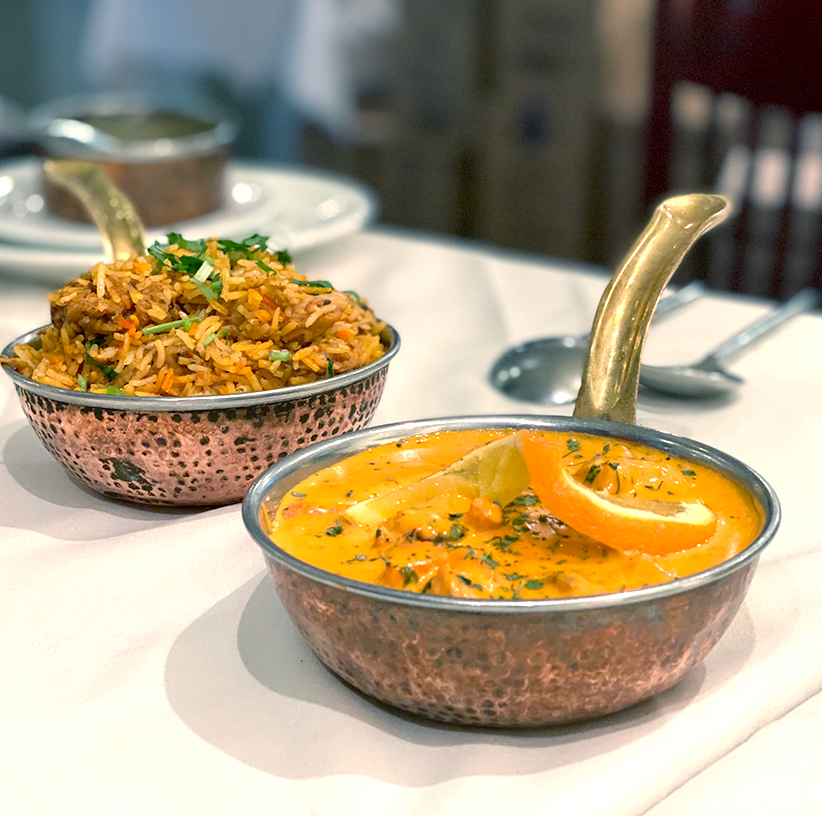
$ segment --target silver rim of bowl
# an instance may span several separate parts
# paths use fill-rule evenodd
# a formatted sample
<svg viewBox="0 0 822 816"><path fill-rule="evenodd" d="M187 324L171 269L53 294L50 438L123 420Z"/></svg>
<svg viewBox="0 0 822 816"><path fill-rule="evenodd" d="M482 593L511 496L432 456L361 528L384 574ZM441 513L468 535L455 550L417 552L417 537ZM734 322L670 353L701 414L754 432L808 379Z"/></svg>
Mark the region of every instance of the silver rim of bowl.
<svg viewBox="0 0 822 816"><path fill-rule="evenodd" d="M773 539L781 520L780 504L771 486L752 468L728 454L693 440L642 427L612 422L561 417L512 415L455 417L397 423L368 428L316 443L286 457L257 477L245 497L242 506L243 521L251 536L268 556L283 566L317 582L375 600L413 606L428 610L490 614L494 613L539 614L593 610L659 600L719 581L755 561L765 546ZM470 599L414 593L361 582L325 571L300 560L279 547L267 536L260 523L259 508L268 499L281 496L309 475L363 449L406 437L441 430L485 428L498 428L559 430L620 438L649 445L673 454L685 456L712 467L744 485L762 505L766 524L755 540L741 553L707 570L663 584L617 593L556 599L524 600Z"/></svg>
<svg viewBox="0 0 822 816"><path fill-rule="evenodd" d="M178 397L149 397L112 394L98 394L66 389L33 381L7 366L3 367L18 388L58 402L118 410L162 412L180 412L250 407L299 400L336 390L361 381L385 369L400 349L400 336L393 327L386 325L382 337L389 347L381 358L360 368L311 383L264 391L247 392L239 394ZM18 338L7 345L2 352L3 356L10 357L14 356L14 346L31 342L44 327L40 327Z"/></svg>

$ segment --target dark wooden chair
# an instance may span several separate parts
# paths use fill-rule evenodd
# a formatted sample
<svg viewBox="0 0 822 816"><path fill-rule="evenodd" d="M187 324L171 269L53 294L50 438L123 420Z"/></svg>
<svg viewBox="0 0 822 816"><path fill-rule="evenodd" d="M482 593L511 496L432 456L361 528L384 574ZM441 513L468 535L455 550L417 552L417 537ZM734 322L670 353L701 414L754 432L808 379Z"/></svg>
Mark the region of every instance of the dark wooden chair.
<svg viewBox="0 0 822 816"><path fill-rule="evenodd" d="M683 277L701 277L715 287L782 299L807 285L822 287L822 2L818 0L658 0L655 25L650 108L647 133L645 205L654 207L663 197L678 192L708 190L729 194L736 206L733 220L705 237Z"/></svg>

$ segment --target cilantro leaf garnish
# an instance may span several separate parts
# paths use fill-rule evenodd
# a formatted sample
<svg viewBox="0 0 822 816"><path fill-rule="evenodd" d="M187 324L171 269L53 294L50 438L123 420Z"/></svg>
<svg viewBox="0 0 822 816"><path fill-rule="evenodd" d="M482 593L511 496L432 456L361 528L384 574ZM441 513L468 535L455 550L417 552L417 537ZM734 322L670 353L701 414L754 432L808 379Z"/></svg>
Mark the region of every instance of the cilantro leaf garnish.
<svg viewBox="0 0 822 816"><path fill-rule="evenodd" d="M299 286L314 288L320 288L333 289L333 286L330 282L323 280L305 281L293 278L288 279L293 283Z"/></svg>
<svg viewBox="0 0 822 816"><path fill-rule="evenodd" d="M205 252L207 243L203 240L186 240L180 233L170 232L167 236L168 245L176 244L179 247L198 254Z"/></svg>

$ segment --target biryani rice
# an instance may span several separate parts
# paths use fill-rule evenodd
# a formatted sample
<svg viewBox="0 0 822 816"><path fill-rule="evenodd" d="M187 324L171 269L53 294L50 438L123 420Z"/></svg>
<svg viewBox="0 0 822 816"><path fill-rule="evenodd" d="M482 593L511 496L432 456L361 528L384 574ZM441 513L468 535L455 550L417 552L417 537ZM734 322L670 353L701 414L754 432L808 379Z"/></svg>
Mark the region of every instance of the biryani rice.
<svg viewBox="0 0 822 816"><path fill-rule="evenodd" d="M198 396L260 391L305 384L359 368L380 358L386 350L380 335L386 327L355 293L337 291L327 281L310 281L296 273L287 252L269 252L261 235L240 244L213 239L191 243L178 236L179 243L154 247L155 253L107 264L100 263L50 296L52 325L40 331L34 343L14 346L15 356L0 360L36 382L74 390L142 396ZM178 259L193 256L187 271L181 271ZM196 258L206 264L196 273Z"/></svg>

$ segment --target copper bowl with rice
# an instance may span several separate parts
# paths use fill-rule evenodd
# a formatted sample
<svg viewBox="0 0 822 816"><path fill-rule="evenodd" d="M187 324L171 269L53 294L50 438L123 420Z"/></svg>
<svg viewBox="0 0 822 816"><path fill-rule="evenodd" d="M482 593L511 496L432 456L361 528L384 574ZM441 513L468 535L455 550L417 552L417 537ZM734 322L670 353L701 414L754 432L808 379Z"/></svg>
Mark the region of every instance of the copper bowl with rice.
<svg viewBox="0 0 822 816"><path fill-rule="evenodd" d="M13 381L25 414L44 446L74 476L105 496L153 505L218 505L241 501L252 480L279 459L311 443L364 427L370 422L383 391L388 366L400 348L399 336L394 329L378 319L356 293L336 291L328 281L310 281L295 271L288 253L268 251L263 235L245 241L191 241L172 235L179 244L152 247L146 256L99 265L50 296L53 323L14 340L2 351L2 365Z"/></svg>

